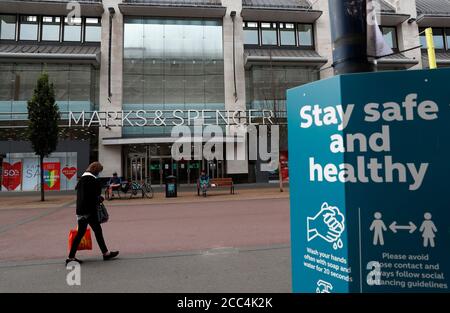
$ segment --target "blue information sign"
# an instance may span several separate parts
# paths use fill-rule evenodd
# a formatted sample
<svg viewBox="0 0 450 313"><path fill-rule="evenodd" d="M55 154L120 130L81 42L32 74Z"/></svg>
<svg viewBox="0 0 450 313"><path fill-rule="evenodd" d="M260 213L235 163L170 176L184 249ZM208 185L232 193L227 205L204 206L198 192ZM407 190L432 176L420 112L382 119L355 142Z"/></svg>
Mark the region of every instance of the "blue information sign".
<svg viewBox="0 0 450 313"><path fill-rule="evenodd" d="M399 71L337 76L288 90L288 114L290 173L293 285L293 292L448 292L450 271L450 95L449 88L450 68L437 70Z"/></svg>

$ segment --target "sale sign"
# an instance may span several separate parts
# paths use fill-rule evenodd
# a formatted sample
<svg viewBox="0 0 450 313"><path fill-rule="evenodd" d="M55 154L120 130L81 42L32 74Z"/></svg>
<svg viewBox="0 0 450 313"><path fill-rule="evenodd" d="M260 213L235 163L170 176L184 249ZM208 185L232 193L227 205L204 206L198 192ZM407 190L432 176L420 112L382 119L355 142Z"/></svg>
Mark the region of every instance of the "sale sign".
<svg viewBox="0 0 450 313"><path fill-rule="evenodd" d="M44 190L60 190L60 163L56 162L48 162L43 164L44 176Z"/></svg>
<svg viewBox="0 0 450 313"><path fill-rule="evenodd" d="M9 191L13 191L17 189L21 184L22 173L22 162L17 162L13 164L11 164L7 162L3 162L2 171L2 185Z"/></svg>
<svg viewBox="0 0 450 313"><path fill-rule="evenodd" d="M66 167L62 169L62 172L67 179L70 180L74 177L77 172L77 168L73 167Z"/></svg>
<svg viewBox="0 0 450 313"><path fill-rule="evenodd" d="M281 151L280 154L280 169L283 182L284 181L288 182L289 181L289 177L288 158L288 152L286 151Z"/></svg>

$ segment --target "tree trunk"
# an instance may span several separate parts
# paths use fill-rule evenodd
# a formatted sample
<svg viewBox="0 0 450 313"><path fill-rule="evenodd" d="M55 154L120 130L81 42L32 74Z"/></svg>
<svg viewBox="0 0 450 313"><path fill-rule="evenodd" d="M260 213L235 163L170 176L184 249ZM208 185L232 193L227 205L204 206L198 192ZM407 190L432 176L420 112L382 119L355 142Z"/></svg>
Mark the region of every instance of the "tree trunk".
<svg viewBox="0 0 450 313"><path fill-rule="evenodd" d="M42 156L40 156L40 174L41 196L41 201L45 201L44 188L44 172L43 165L44 157Z"/></svg>

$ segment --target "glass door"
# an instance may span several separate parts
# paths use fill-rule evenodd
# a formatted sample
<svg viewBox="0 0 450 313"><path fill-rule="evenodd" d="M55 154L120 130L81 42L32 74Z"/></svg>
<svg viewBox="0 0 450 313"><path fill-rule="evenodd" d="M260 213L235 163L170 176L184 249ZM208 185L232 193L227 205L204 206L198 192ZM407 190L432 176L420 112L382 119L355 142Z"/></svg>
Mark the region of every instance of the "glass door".
<svg viewBox="0 0 450 313"><path fill-rule="evenodd" d="M148 177L148 172L147 168L146 155L144 154L131 154L130 153L128 162L129 166L128 171L128 177L129 181L135 181L140 182L147 181Z"/></svg>

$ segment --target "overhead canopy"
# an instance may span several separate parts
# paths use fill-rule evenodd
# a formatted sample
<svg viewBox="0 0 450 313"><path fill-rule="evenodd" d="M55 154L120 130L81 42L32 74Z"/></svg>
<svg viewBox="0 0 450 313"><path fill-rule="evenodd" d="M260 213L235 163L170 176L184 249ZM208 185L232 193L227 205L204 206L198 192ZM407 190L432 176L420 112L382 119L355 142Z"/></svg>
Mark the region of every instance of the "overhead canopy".
<svg viewBox="0 0 450 313"><path fill-rule="evenodd" d="M444 0L416 0L417 14L417 22L419 26L432 27L450 27L450 1Z"/></svg>
<svg viewBox="0 0 450 313"><path fill-rule="evenodd" d="M28 14L32 15L36 14L43 15L41 14L54 15L67 15L70 10L71 12L71 6L67 7L70 1L68 0L45 0L41 1L25 0L0 0L0 12L6 14ZM83 16L100 17L104 11L103 5L101 0L77 0L81 8L81 15Z"/></svg>
<svg viewBox="0 0 450 313"><path fill-rule="evenodd" d="M438 66L450 66L450 52L438 51L435 52L436 56L436 61ZM426 51L423 51L422 54L422 59L424 69L429 67L428 56Z"/></svg>
<svg viewBox="0 0 450 313"><path fill-rule="evenodd" d="M394 55L385 57L378 60L378 68L381 69L407 69L414 66L418 64L419 62L418 60L409 58L404 55L399 53Z"/></svg>
<svg viewBox="0 0 450 313"><path fill-rule="evenodd" d="M396 26L401 24L406 21L410 18L410 15L393 13L382 12L381 15L380 20L380 25L385 26Z"/></svg>
<svg viewBox="0 0 450 313"><path fill-rule="evenodd" d="M397 13L397 11L395 7L383 0L382 0L378 3L380 3L380 7L381 13L380 11L381 18L380 25L387 26L396 26L403 23L404 22L410 18L410 15Z"/></svg>
<svg viewBox="0 0 450 313"><path fill-rule="evenodd" d="M241 14L244 20L251 21L261 21L272 22L285 21L294 22L313 23L322 15L322 11L313 10L311 5L305 0L243 0L243 5Z"/></svg>
<svg viewBox="0 0 450 313"><path fill-rule="evenodd" d="M54 45L24 44L14 43L12 44L0 44L0 61L5 62L19 62L42 63L66 63L87 64L91 64L98 67L100 63L100 46Z"/></svg>
<svg viewBox="0 0 450 313"><path fill-rule="evenodd" d="M119 4L119 8L122 14L128 16L139 16L172 17L211 18L223 18L226 13L226 7L223 7L220 0L197 0L193 1L183 0L173 0L169 1L155 0L124 0L123 3Z"/></svg>
<svg viewBox="0 0 450 313"><path fill-rule="evenodd" d="M272 62L273 64L278 65L302 65L316 67L320 67L328 62L327 58L321 57L317 52L313 50L291 49L245 49L244 60L247 69L253 65L266 65Z"/></svg>

